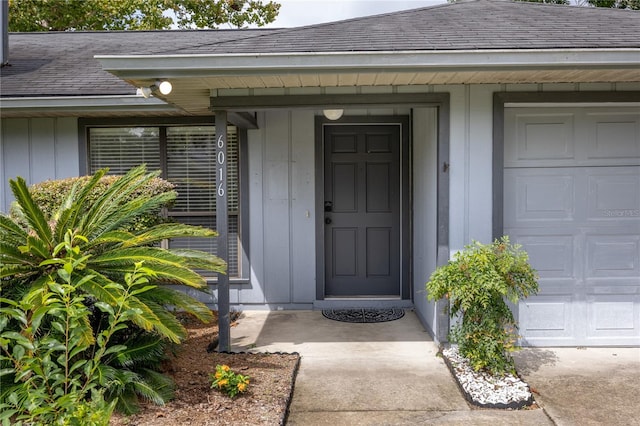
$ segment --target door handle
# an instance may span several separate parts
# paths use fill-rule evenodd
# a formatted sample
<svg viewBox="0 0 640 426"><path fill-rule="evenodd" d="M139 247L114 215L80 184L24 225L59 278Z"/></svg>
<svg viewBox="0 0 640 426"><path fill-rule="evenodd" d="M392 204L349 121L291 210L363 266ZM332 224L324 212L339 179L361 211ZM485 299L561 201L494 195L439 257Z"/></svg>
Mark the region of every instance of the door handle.
<svg viewBox="0 0 640 426"><path fill-rule="evenodd" d="M332 223L332 219L329 217L325 217L325 220L324 221L326 225L330 225Z"/></svg>
<svg viewBox="0 0 640 426"><path fill-rule="evenodd" d="M333 208L333 202L331 201L325 201L324 206L324 211L327 212L331 212Z"/></svg>

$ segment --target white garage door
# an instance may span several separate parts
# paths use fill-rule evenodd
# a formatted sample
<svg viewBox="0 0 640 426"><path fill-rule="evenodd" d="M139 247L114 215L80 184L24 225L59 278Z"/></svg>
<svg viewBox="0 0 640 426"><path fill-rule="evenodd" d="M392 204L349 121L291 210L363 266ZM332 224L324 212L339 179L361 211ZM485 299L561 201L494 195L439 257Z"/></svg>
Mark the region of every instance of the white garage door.
<svg viewBox="0 0 640 426"><path fill-rule="evenodd" d="M532 264L540 274L540 292L519 304L518 315L523 344L557 346L640 345L640 107L573 107L569 108L506 108L505 115L504 199L504 232L527 250Z"/></svg>

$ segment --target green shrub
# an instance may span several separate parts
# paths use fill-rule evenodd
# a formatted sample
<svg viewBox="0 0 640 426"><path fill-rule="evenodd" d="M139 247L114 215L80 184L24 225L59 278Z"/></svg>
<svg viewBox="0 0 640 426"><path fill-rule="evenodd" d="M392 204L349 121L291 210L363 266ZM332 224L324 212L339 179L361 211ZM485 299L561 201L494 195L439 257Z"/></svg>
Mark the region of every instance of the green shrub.
<svg viewBox="0 0 640 426"><path fill-rule="evenodd" d="M224 273L226 266L222 260L211 254L192 250L166 250L157 246L164 239L187 237L216 237L214 230L177 223L160 223L149 228L134 229L138 219L175 200L175 192L163 192L153 195L144 192L144 188L158 176L141 166L116 179L94 199L91 195L107 171L101 170L86 181L77 182L56 212L46 216L35 201L22 177L10 182L20 213L20 220L0 213L0 284L3 300L0 307L20 302L28 295L47 287L58 269L59 259L68 255L69 249L60 245L70 238L74 243L73 249L87 258L72 271L72 281L77 284L77 293L82 305L90 314L87 320L94 339L98 342L101 334L110 327L110 313L106 307L116 308L125 295L127 289L122 285L143 261L154 290L127 294L125 301L127 327L117 329L109 340L111 348L101 370L106 398L118 398L118 406L127 412L134 411L136 400L131 392L160 403L170 394L170 382L149 368L149 363L157 361L162 350L159 340L178 343L186 336L186 330L174 314L175 309L185 310L206 323L212 319L212 312L202 303L169 284L180 284L203 290L207 288L206 281L195 269ZM6 403L11 394L4 391L17 379L0 360L0 371L5 372L0 378L0 403ZM0 321L6 332L20 333L21 321L9 321L3 312ZM42 333L48 333L54 322L43 322Z"/></svg>
<svg viewBox="0 0 640 426"><path fill-rule="evenodd" d="M33 288L19 301L0 298L0 359L2 376L11 376L14 382L3 387L0 402L0 419L4 425L14 421L25 421L29 424L57 424L106 425L116 402L108 403L104 397L105 389L109 389L111 380L105 378L105 360L128 348L109 344L115 333L126 327L126 322L138 313L128 304L130 298L155 289L146 276L154 274L138 263L132 273L126 274L123 284L112 283L111 287L118 287L119 295L112 305L102 302L95 303L109 318L107 327L95 336L89 322L90 311L84 302L87 296L81 289L83 282L90 280L91 276L81 276L75 273L85 268L89 256L80 252L77 243L86 239L68 230L64 241L55 247L54 255L62 254L64 258L53 258L47 262L53 268L44 285Z"/></svg>
<svg viewBox="0 0 640 426"><path fill-rule="evenodd" d="M451 329L450 340L458 344L460 353L469 360L475 371L485 369L493 374L502 374L515 371L513 361L509 353L515 350L517 323L511 311L506 303L505 298L515 304L521 299L538 292L537 274L528 263L528 255L517 245L511 245L507 236L486 245L476 242L456 254L448 264L437 269L431 276L427 285L428 297L431 301L446 297L449 301L449 313L451 317L461 316L460 321Z"/></svg>
<svg viewBox="0 0 640 426"><path fill-rule="evenodd" d="M75 186L84 187L90 180L92 176L83 176L56 180L48 180L30 186L29 191L34 201L42 211L46 218L52 218L69 196ZM140 197L151 197L165 193L173 193L175 198L175 186L170 182L158 177L154 177L121 200L122 204ZM131 225L131 230L139 230L144 229L166 221L159 213L163 207L169 208L174 204L172 199L167 204L146 212L135 220ZM86 200L89 205L93 203L111 186L123 176L104 175L100 179L86 196ZM13 203L11 207L11 216L16 217L22 217L18 203Z"/></svg>

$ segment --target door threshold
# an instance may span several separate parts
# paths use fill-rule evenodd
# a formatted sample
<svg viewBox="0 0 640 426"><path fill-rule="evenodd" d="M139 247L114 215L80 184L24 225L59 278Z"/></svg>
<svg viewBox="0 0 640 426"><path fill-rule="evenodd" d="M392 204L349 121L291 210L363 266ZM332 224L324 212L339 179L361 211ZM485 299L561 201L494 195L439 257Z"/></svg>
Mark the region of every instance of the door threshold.
<svg viewBox="0 0 640 426"><path fill-rule="evenodd" d="M325 300L381 300L401 300L401 296L376 296L364 295L362 296L325 296Z"/></svg>
<svg viewBox="0 0 640 426"><path fill-rule="evenodd" d="M414 306L412 300L403 300L399 298L325 298L327 299L314 301L313 306L314 309L340 309L363 308L381 309L390 308L395 308L412 309Z"/></svg>

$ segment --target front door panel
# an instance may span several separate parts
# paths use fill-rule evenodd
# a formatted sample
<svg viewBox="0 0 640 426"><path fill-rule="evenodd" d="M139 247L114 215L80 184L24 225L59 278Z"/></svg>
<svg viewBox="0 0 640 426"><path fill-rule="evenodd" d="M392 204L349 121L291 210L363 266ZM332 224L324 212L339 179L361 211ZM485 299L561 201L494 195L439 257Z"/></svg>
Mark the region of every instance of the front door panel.
<svg viewBox="0 0 640 426"><path fill-rule="evenodd" d="M325 126L324 132L325 222L325 295L330 296L400 296L400 290L400 125L345 125Z"/></svg>

